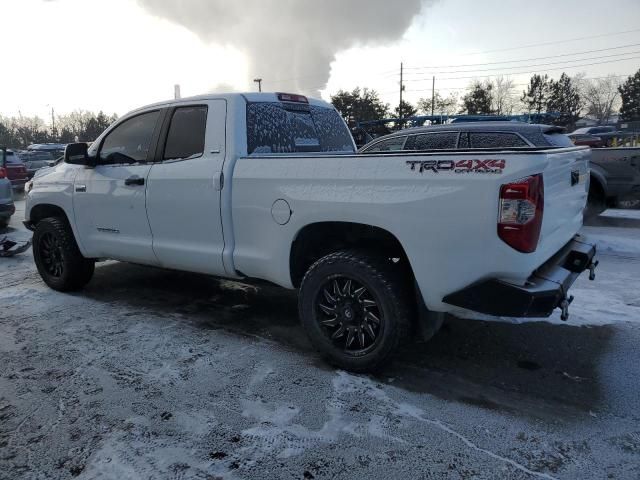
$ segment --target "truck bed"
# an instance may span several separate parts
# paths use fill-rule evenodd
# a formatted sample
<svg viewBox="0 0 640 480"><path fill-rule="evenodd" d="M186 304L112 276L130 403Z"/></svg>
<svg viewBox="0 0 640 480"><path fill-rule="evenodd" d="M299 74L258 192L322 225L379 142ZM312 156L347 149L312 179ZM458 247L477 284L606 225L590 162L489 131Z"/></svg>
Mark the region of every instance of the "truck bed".
<svg viewBox="0 0 640 480"><path fill-rule="evenodd" d="M443 296L486 278L500 278L522 284L530 274L571 240L582 224L582 212L587 198L589 149L585 147L556 149L529 149L525 151L441 152L344 155L253 155L236 160L232 178L233 260L236 269L246 275L267 279L286 287L293 287L289 270L289 238L294 238L305 225L321 222L346 222L372 225L386 230L396 237L404 248L428 308L437 311L451 310L442 302ZM543 172L545 189L543 225L538 248L534 253L522 254L507 245L496 236L500 185ZM272 217L274 200L283 200L291 208L291 218L283 226L276 223ZM576 183L572 185L572 173L576 174Z"/></svg>

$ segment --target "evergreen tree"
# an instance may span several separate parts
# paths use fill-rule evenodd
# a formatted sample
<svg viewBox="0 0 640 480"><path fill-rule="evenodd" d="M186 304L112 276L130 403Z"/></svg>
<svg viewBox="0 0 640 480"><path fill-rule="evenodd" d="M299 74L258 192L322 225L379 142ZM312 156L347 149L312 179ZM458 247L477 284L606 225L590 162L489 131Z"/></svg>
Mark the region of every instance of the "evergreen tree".
<svg viewBox="0 0 640 480"><path fill-rule="evenodd" d="M521 100L525 107L529 112L541 114L546 109L549 93L550 83L547 75L542 76L535 73L531 78L528 88L523 93Z"/></svg>
<svg viewBox="0 0 640 480"><path fill-rule="evenodd" d="M481 83L476 81L472 84L471 89L468 93L463 96L462 101L463 108L462 108L461 113L465 113L469 115L490 115L494 113L492 108L493 98L493 86L490 82Z"/></svg>
<svg viewBox="0 0 640 480"><path fill-rule="evenodd" d="M549 80L548 96L546 104L546 112L559 114L559 117L554 118L553 123L557 125L568 127L573 129L577 120L580 118L580 113L584 106L579 87L567 74L563 73L557 81Z"/></svg>
<svg viewBox="0 0 640 480"><path fill-rule="evenodd" d="M352 124L360 121L377 120L385 118L389 112L389 106L381 101L376 90L362 89L358 87L351 92L341 90L335 95L331 96L331 102L348 124Z"/></svg>
<svg viewBox="0 0 640 480"><path fill-rule="evenodd" d="M619 87L619 91L622 99L622 105L620 111L621 119L625 121L640 121L640 69L635 74L629 77L624 84Z"/></svg>
<svg viewBox="0 0 640 480"><path fill-rule="evenodd" d="M411 117L416 115L418 111L416 107L409 103L404 100L402 102L402 113L400 110L400 104L394 109L394 113L396 117L400 117L400 112L403 118Z"/></svg>

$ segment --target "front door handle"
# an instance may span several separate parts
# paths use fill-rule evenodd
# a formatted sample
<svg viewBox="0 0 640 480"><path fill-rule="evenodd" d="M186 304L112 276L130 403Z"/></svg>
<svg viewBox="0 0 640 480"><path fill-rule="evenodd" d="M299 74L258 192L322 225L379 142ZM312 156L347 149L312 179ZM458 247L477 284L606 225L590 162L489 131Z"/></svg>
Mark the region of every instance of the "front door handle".
<svg viewBox="0 0 640 480"><path fill-rule="evenodd" d="M124 182L126 186L133 185L139 185L141 186L145 184L145 180L143 177L133 176L128 178Z"/></svg>

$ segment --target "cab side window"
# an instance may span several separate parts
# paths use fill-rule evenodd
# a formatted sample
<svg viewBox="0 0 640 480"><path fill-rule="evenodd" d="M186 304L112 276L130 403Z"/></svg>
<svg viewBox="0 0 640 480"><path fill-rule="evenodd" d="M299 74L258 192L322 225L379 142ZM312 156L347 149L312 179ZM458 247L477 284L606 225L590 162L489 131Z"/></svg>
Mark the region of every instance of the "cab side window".
<svg viewBox="0 0 640 480"><path fill-rule="evenodd" d="M392 151L398 151L403 149L407 136L398 136L380 142L364 150L365 153L383 152Z"/></svg>
<svg viewBox="0 0 640 480"><path fill-rule="evenodd" d="M472 148L503 148L526 147L529 145L524 140L515 133L501 132L470 132L469 135Z"/></svg>
<svg viewBox="0 0 640 480"><path fill-rule="evenodd" d="M113 164L142 162L147 161L155 127L157 123L160 113L159 111L152 111L135 116L124 121L117 126L107 135L102 144L99 154L99 159L101 164Z"/></svg>
<svg viewBox="0 0 640 480"><path fill-rule="evenodd" d="M207 112L207 106L190 106L177 108L172 115L171 121L167 136L163 157L164 160L173 159L179 159L194 158L200 156L204 153Z"/></svg>

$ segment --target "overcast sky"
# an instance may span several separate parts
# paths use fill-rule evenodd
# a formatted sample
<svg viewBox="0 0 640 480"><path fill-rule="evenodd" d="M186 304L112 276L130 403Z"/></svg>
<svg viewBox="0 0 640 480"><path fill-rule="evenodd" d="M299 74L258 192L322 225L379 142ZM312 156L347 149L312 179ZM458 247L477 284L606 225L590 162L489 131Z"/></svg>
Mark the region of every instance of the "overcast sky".
<svg viewBox="0 0 640 480"><path fill-rule="evenodd" d="M445 95L453 91L461 93L472 79L501 74L510 76L521 90L533 71L557 77L563 70L571 74L583 72L589 77L632 74L640 68L640 0L616 0L614 7L600 0L539 0L535 1L469 0L322 0L0 0L3 39L0 115L48 115L52 106L58 114L80 109L122 114L138 106L173 97L173 84L180 84L184 96L216 91L254 90L253 78L263 77L263 90L294 91L328 97L338 90L359 86L377 89L385 101L397 106L400 61L406 65L406 98L411 101L430 96L432 75L436 75L436 89Z"/></svg>

